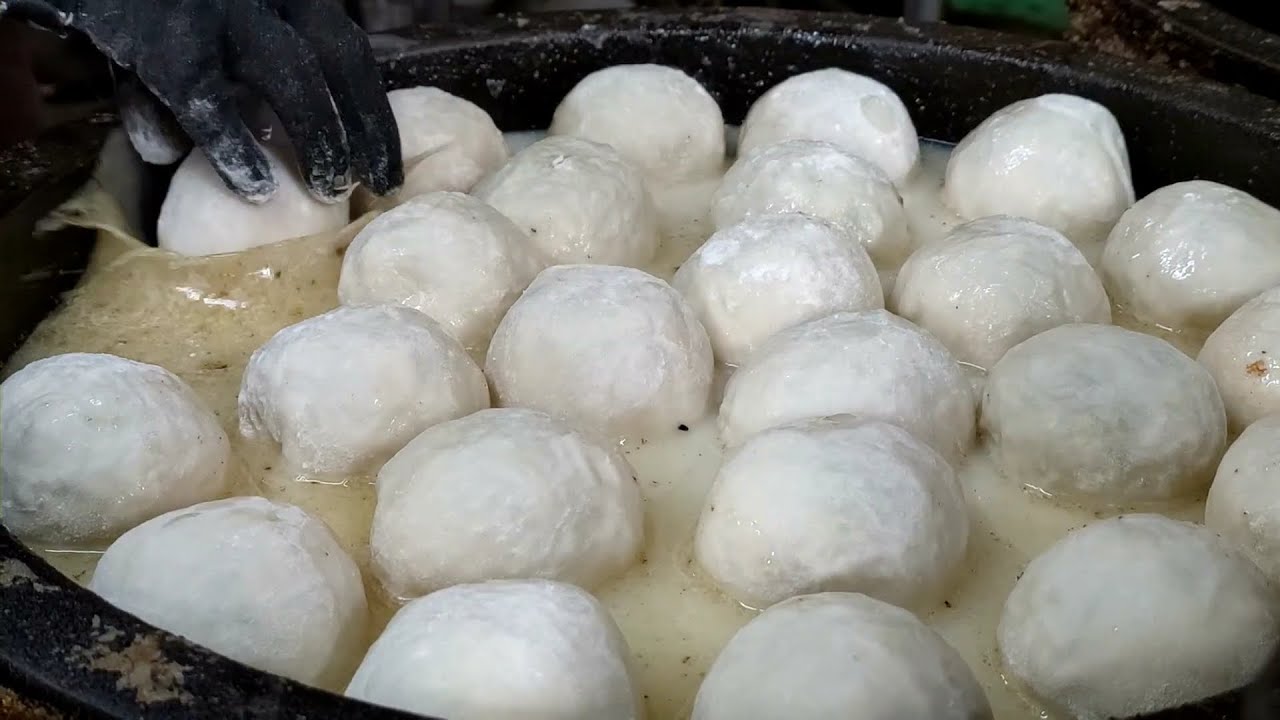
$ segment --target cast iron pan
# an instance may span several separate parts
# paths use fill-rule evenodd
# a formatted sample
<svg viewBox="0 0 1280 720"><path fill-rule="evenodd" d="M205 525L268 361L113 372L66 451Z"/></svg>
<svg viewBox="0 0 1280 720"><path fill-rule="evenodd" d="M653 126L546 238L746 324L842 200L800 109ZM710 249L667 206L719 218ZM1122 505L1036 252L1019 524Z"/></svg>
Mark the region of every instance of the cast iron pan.
<svg viewBox="0 0 1280 720"><path fill-rule="evenodd" d="M1100 49L1137 56L1196 72L1222 82L1240 85L1254 92L1280 99L1280 17L1272 0L1069 0L1078 39Z"/></svg>
<svg viewBox="0 0 1280 720"><path fill-rule="evenodd" d="M679 66L694 75L717 97L729 122L740 122L752 100L781 79L808 70L836 65L874 76L892 86L908 105L921 135L953 142L995 110L1018 99L1051 91L1078 93L1108 105L1125 128L1138 192L1196 177L1226 182L1280 206L1280 105L1244 92L1191 79L1163 75L1116 58L1085 52L1068 45L943 26L909 27L895 20L776 11L632 12L500 18L466 29L424 28L381 39L384 72L392 87L430 83L479 103L507 130L544 128L560 98L586 73L617 63L654 62ZM146 625L74 585L0 529L0 686L74 717L230 720L234 718L405 718L409 716L351 702L246 668ZM112 117L100 116L52 132L38 144L0 150L0 357L7 356L83 270L92 238L77 230L31 238L33 223L87 178ZM1275 684L1269 680L1256 689L1155 716L1163 720L1276 718L1278 713L1245 714L1246 696L1264 698Z"/></svg>

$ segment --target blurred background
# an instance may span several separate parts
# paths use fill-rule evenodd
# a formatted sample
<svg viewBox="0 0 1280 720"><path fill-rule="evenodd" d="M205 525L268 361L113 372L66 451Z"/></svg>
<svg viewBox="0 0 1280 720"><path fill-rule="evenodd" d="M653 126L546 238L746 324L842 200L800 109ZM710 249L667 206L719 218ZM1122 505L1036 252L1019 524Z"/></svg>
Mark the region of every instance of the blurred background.
<svg viewBox="0 0 1280 720"><path fill-rule="evenodd" d="M418 23L468 23L492 13L537 13L572 10L691 6L716 9L744 5L859 13L907 18L912 22L945 22L1060 38L1070 24L1067 0L332 0L342 1L354 19L373 34ZM0 95L5 101L5 110L0 112L0 147L37 137L43 129L109 106L110 98L101 96L102 87L110 87L108 65L89 45L75 37L63 37L10 20L0 19Z"/></svg>
<svg viewBox="0 0 1280 720"><path fill-rule="evenodd" d="M1068 22L1067 0L747 0L536 0L373 0L347 0L348 11L372 32L400 27L416 22L464 21L468 18L489 13L534 12L640 7L728 7L739 6L770 7L858 13L895 17L905 16L915 21L935 21L943 19L951 23L1001 27L1038 33L1060 34L1066 30Z"/></svg>
<svg viewBox="0 0 1280 720"><path fill-rule="evenodd" d="M466 23L490 14L652 7L712 7L755 6L858 13L907 18L913 22L940 21L1060 38L1068 27L1067 0L331 0L344 2L348 13L372 34L418 23ZM0 96L6 103L0 115L0 147L31 139L46 128L107 106L109 98L100 97L102 87L110 87L107 64L93 49L77 38L66 38L13 21L0 19Z"/></svg>

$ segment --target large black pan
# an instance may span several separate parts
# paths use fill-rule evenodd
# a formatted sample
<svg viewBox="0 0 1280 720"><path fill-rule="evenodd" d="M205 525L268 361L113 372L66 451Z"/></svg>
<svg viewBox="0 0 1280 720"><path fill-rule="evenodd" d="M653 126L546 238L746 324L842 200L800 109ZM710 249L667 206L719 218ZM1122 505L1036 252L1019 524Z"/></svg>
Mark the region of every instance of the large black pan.
<svg viewBox="0 0 1280 720"><path fill-rule="evenodd" d="M714 12L583 14L502 19L468 30L422 30L383 42L385 75L393 87L431 83L480 103L505 130L545 128L558 101L584 74L614 63L655 62L680 66L703 82L719 100L729 121L740 122L750 102L789 74L838 65L882 79L902 95L922 135L953 142L996 109L1018 99L1050 91L1078 93L1108 105L1125 129L1139 192L1190 177L1208 178L1243 188L1274 204L1280 204L1280 106L1241 91L1168 76L1064 45L941 26L913 28L892 20L778 11L736 11L725 15ZM407 716L349 702L241 666L146 625L71 584L0 529L0 712L10 703L41 704L73 717L206 719L261 718L395 718ZM85 180L112 118L103 116L54 130L38 144L0 150L0 359L8 355L72 284L84 266L92 238L75 229L32 238L33 224ZM1242 695L1236 694L1158 716L1164 720L1243 717Z"/></svg>
<svg viewBox="0 0 1280 720"><path fill-rule="evenodd" d="M1280 14L1275 13L1275 4L1264 0L1069 0L1077 33L1086 44L1139 56L1198 73L1221 82L1237 84L1259 94L1280 99Z"/></svg>

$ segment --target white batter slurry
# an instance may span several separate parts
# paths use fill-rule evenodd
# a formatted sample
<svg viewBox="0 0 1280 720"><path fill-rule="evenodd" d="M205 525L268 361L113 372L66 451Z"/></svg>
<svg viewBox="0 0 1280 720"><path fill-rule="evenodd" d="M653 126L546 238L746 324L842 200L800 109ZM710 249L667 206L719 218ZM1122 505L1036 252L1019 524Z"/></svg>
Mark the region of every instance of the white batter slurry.
<svg viewBox="0 0 1280 720"><path fill-rule="evenodd" d="M232 438L237 492L261 494L301 505L326 520L360 564L368 581L368 533L374 497L370 476L303 477L286 469L271 445L249 443L238 436L235 405L241 374L250 353L280 328L334 307L341 254L358 225L336 236L301 239L227 256L184 260L103 232L93 272L3 369L5 375L36 359L67 351L107 352L164 366L185 379L211 405ZM599 593L628 639L651 720L687 718L701 679L727 639L754 614L723 596L701 575L692 557L692 532L722 455L712 416L691 428L626 449L645 495L647 543L643 561ZM973 524L966 570L945 602L925 616L965 657L985 689L999 720L1051 716L1022 698L1002 677L993 634L1005 598L1026 562L1069 531L1102 516L1091 511L1060 508L998 476L981 448L961 467ZM657 192L666 240L650 271L667 279L711 230L703 216L715 181ZM958 221L938 201L947 148L926 145L922 167L904 192L911 227L917 238L936 239ZM88 582L97 554L48 550L44 557L79 582ZM369 584L377 632L394 611L374 585ZM1156 509L1181 519L1202 520L1202 502ZM1174 337L1185 351L1194 352L1197 339ZM527 143L533 136L522 133L512 141Z"/></svg>

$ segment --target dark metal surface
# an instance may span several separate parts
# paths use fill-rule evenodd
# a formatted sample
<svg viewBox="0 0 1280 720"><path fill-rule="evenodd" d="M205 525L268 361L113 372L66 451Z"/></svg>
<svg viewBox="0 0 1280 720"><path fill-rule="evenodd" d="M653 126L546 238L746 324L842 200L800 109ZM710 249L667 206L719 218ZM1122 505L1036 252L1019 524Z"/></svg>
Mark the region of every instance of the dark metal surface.
<svg viewBox="0 0 1280 720"><path fill-rule="evenodd" d="M1280 31L1280 15L1277 14L1273 3L1263 2L1256 0L1204 0L1209 4L1253 25L1273 32Z"/></svg>
<svg viewBox="0 0 1280 720"><path fill-rule="evenodd" d="M1280 33L1280 15L1275 13L1276 4L1264 0L1069 0L1078 40L1101 49L1149 60L1198 73L1221 82L1239 85L1259 94L1280 98Z"/></svg>
<svg viewBox="0 0 1280 720"><path fill-rule="evenodd" d="M904 0L903 17L909 22L917 24L927 22L936 22L941 20L943 15L943 0Z"/></svg>
<svg viewBox="0 0 1280 720"><path fill-rule="evenodd" d="M434 84L477 102L508 130L545 128L559 99L585 74L611 64L654 61L682 67L703 82L720 102L729 122L739 122L754 99L782 78L811 69L838 65L870 75L892 85L909 107L921 135L954 142L993 111L1017 99L1052 91L1074 92L1107 104L1126 131L1138 192L1198 176L1244 188L1273 204L1280 204L1280 106L1241 91L1163 74L1065 45L935 25L914 28L892 20L773 11L732 12L583 14L500 19L472 29L421 29L379 39L390 85ZM395 718L408 716L373 709L250 670L145 625L74 586L0 530L0 684L75 717L206 719L259 718ZM32 223L88 175L110 119L103 117L58 130L41 141L0 151L0 356L6 355L48 310L82 267L91 241L84 232L31 238ZM1239 693L1194 707L1152 716L1161 720L1242 718Z"/></svg>

